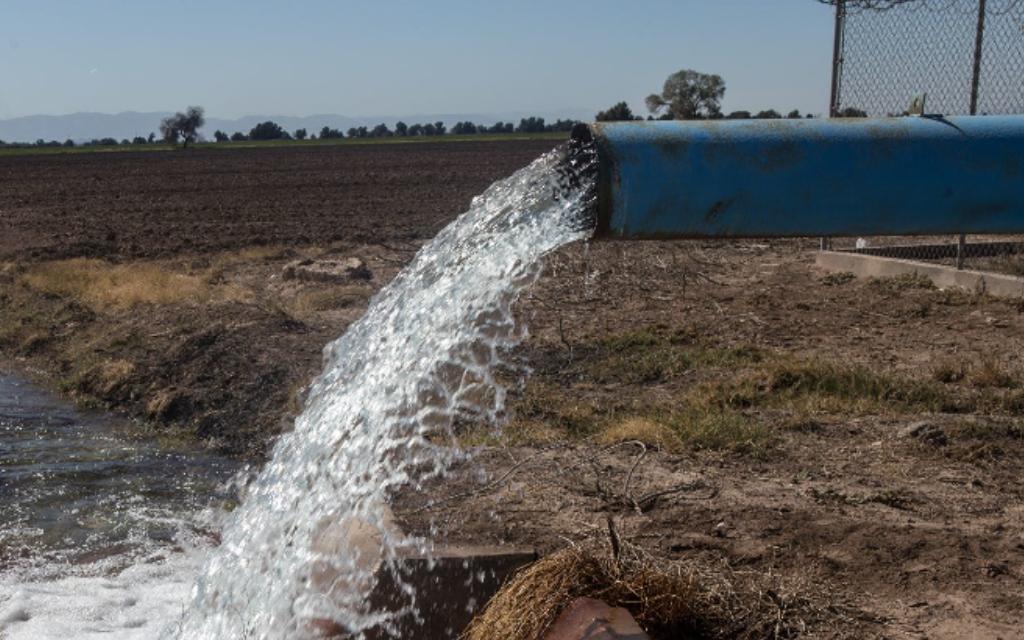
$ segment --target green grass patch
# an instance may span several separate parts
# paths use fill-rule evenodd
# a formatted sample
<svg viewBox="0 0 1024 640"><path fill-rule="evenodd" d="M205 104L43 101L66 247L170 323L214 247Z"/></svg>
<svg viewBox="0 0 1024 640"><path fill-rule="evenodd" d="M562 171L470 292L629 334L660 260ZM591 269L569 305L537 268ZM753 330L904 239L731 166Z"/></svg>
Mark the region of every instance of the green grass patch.
<svg viewBox="0 0 1024 640"><path fill-rule="evenodd" d="M873 277L868 279L868 286L880 291L890 293L901 293L910 290L932 290L937 289L931 279L925 276L914 273L909 273L890 277Z"/></svg>
<svg viewBox="0 0 1024 640"><path fill-rule="evenodd" d="M614 336L598 341L589 352L580 357L579 372L584 380L596 383L650 384L670 381L691 370L698 369L736 368L762 362L763 354L760 350L745 346L734 347L710 345L697 338L692 329L682 329L670 331L647 328Z"/></svg>
<svg viewBox="0 0 1024 640"><path fill-rule="evenodd" d="M778 408L793 408L815 411L840 412L947 411L955 404L949 392L931 381L918 381L874 371L863 366L843 366L827 363L792 359L775 362L737 378L704 385L702 392L711 404L738 409L761 407Z"/></svg>
<svg viewBox="0 0 1024 640"><path fill-rule="evenodd" d="M697 450L725 451L757 457L763 457L773 445L775 437L771 430L761 422L752 417L730 409L710 409L697 406L693 406L668 417L666 421L683 444Z"/></svg>

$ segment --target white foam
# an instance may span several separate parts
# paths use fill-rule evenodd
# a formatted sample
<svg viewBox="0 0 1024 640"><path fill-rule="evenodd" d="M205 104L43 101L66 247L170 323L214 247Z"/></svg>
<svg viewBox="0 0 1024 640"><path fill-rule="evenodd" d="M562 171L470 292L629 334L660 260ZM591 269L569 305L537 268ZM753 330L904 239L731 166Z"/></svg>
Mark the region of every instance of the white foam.
<svg viewBox="0 0 1024 640"><path fill-rule="evenodd" d="M189 599L190 591L202 561L203 552L198 550L188 553L177 553L163 559L158 556L143 560L114 575L76 575L53 580L34 580L15 575L0 577L0 638L7 640L69 640L101 638L105 640L149 640L174 632Z"/></svg>

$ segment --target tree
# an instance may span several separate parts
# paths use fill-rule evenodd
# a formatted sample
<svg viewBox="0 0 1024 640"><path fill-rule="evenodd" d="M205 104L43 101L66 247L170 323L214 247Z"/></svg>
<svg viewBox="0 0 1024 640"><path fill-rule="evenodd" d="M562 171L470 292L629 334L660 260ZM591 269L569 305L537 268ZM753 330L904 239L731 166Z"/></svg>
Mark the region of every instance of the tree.
<svg viewBox="0 0 1024 640"><path fill-rule="evenodd" d="M799 110L798 109L794 109L788 113L786 117L789 119L798 119L802 118L802 117Z"/></svg>
<svg viewBox="0 0 1024 640"><path fill-rule="evenodd" d="M782 117L781 114L773 109L769 109L760 111L752 117L756 119L778 119Z"/></svg>
<svg viewBox="0 0 1024 640"><path fill-rule="evenodd" d="M147 143L152 144L155 140L156 136L154 132L151 132L147 138Z"/></svg>
<svg viewBox="0 0 1024 640"><path fill-rule="evenodd" d="M271 121L266 121L258 124L249 131L249 140L274 140L286 138L287 134L281 126Z"/></svg>
<svg viewBox="0 0 1024 640"><path fill-rule="evenodd" d="M305 128L298 128L294 133L294 138L297 140L306 140L308 133Z"/></svg>
<svg viewBox="0 0 1024 640"><path fill-rule="evenodd" d="M750 111L742 110L734 111L725 116L726 119L749 119L753 116Z"/></svg>
<svg viewBox="0 0 1024 640"><path fill-rule="evenodd" d="M408 125L402 121L398 121L395 125L395 135L403 137L408 135Z"/></svg>
<svg viewBox="0 0 1024 640"><path fill-rule="evenodd" d="M64 147L73 147L75 146L75 142L71 139L67 139L63 144ZM0 141L0 145L2 145L2 141Z"/></svg>
<svg viewBox="0 0 1024 640"><path fill-rule="evenodd" d="M385 123L382 123L375 126L369 133L369 137L392 137L392 132Z"/></svg>
<svg viewBox="0 0 1024 640"><path fill-rule="evenodd" d="M578 123L578 121L567 119L558 119L556 122L545 125L545 131L554 132L570 132Z"/></svg>
<svg viewBox="0 0 1024 640"><path fill-rule="evenodd" d="M216 130L214 133L214 137L215 141L219 143L229 141L229 136L221 130Z"/></svg>
<svg viewBox="0 0 1024 640"><path fill-rule="evenodd" d="M424 135L424 128L422 124L417 123L412 125L408 128L408 135L413 136L417 136Z"/></svg>
<svg viewBox="0 0 1024 640"><path fill-rule="evenodd" d="M612 121L632 121L640 118L634 115L628 105L624 100L603 111L598 112L595 116L595 120L599 122Z"/></svg>
<svg viewBox="0 0 1024 640"><path fill-rule="evenodd" d="M231 141L244 141L248 140L248 136L245 134L240 132L236 132L231 135Z"/></svg>
<svg viewBox="0 0 1024 640"><path fill-rule="evenodd" d="M684 69L670 75L666 80L661 94L652 94L646 98L646 104L651 114L658 114L663 111L673 119L686 120L715 117L721 114L720 105L726 89L724 80L718 75L701 73L690 69Z"/></svg>
<svg viewBox="0 0 1024 640"><path fill-rule="evenodd" d="M469 121L463 122L459 121L453 126L451 132L457 135L475 134L479 131L477 125Z"/></svg>
<svg viewBox="0 0 1024 640"><path fill-rule="evenodd" d="M343 138L344 134L340 130L331 128L325 125L320 131L319 138L322 139Z"/></svg>
<svg viewBox="0 0 1024 640"><path fill-rule="evenodd" d="M543 132L545 129L545 123L544 118L534 117L530 117L521 119L520 123L516 129L517 132L530 133Z"/></svg>
<svg viewBox="0 0 1024 640"><path fill-rule="evenodd" d="M444 135L446 132L446 125L442 121L438 121L434 123L434 128L437 135Z"/></svg>
<svg viewBox="0 0 1024 640"><path fill-rule="evenodd" d="M161 135L165 141L175 144L181 139L184 148L197 139L198 129L202 127L205 122L203 107L191 106L184 112L178 112L171 116L162 120L160 124Z"/></svg>

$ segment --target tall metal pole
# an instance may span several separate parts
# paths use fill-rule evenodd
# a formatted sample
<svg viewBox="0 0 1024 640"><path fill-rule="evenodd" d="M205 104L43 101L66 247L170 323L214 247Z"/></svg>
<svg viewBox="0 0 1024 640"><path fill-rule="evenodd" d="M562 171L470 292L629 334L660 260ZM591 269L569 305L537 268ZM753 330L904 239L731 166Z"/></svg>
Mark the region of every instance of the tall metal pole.
<svg viewBox="0 0 1024 640"><path fill-rule="evenodd" d="M843 42L846 12L846 0L836 0L835 22L834 29L834 42L832 64L832 71L829 113L829 117L837 117L839 110L840 91L843 60Z"/></svg>
<svg viewBox="0 0 1024 640"><path fill-rule="evenodd" d="M970 102L970 115L976 115L977 111L980 83L980 76L983 53L984 31L985 25L987 0L979 0L978 14L976 28L976 37L973 62ZM958 238L956 262L957 269L963 269L966 256L966 236L962 233Z"/></svg>
<svg viewBox="0 0 1024 640"><path fill-rule="evenodd" d="M979 6L976 30L976 38L974 54L970 104L970 115L976 115L978 100L982 59L987 0L979 0Z"/></svg>
<svg viewBox="0 0 1024 640"><path fill-rule="evenodd" d="M839 113L839 108L841 77L843 58L843 40L846 14L845 7L846 0L836 0L835 22L834 29L834 42L832 62L832 71L829 110L829 117L837 117ZM823 236L820 240L820 251L831 250L831 238Z"/></svg>

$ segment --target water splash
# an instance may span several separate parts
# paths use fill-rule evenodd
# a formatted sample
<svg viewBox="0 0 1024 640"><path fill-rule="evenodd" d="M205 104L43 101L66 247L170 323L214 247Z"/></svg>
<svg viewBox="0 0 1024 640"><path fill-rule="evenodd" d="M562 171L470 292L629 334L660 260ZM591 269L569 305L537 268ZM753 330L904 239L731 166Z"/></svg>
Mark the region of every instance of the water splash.
<svg viewBox="0 0 1024 640"><path fill-rule="evenodd" d="M325 369L311 387L308 402L293 431L279 440L269 461L223 534L223 542L208 560L193 592L193 604L173 633L178 637L192 639L309 637L317 620L339 621L354 633L394 622L395 614L370 610L365 601L374 584L377 561L394 562L402 553L429 551L429 541L404 538L392 532L386 505L393 490L418 485L444 472L461 453L451 445L453 423L464 418L497 422L504 408L505 394L492 372L522 336L511 311L518 294L538 277L538 259L555 248L589 236L588 199L593 195L588 171L566 171L566 151L552 151L474 199L471 207L418 253L413 262L373 299L365 315L325 349ZM355 533L372 542L361 545L344 544ZM572 162L587 162L585 153Z"/></svg>

